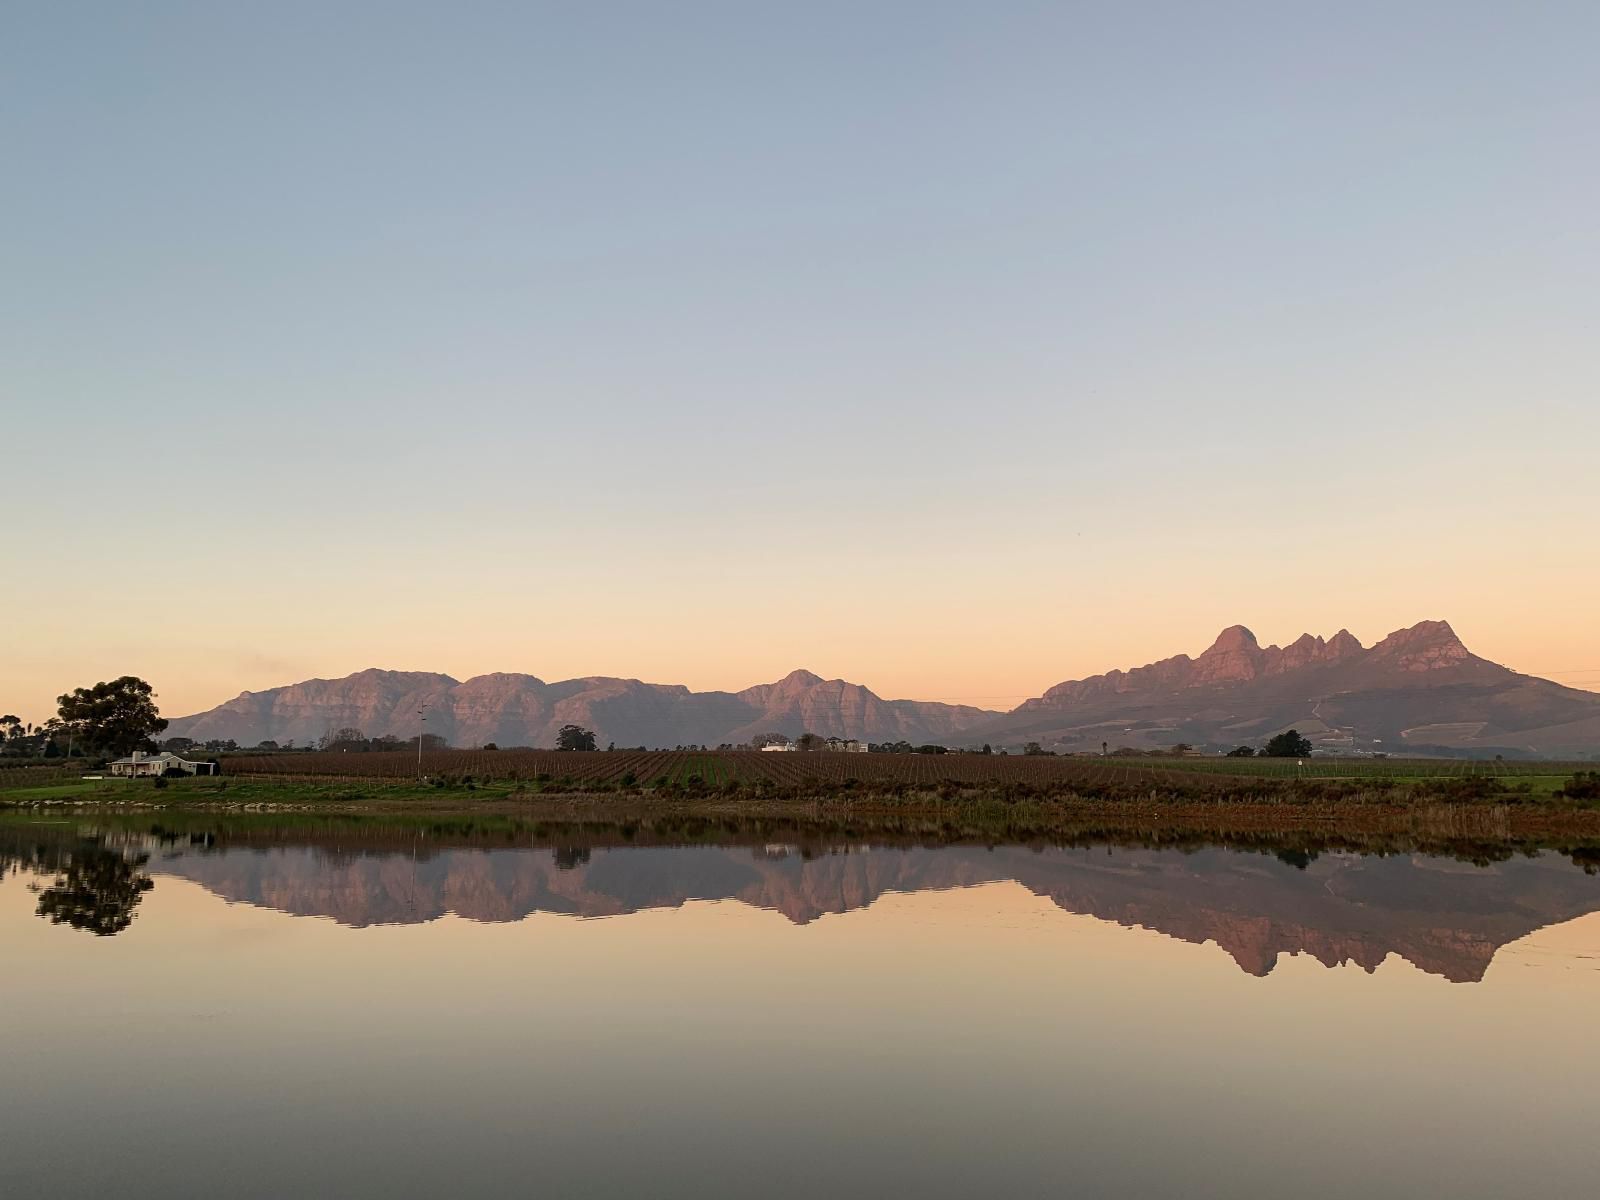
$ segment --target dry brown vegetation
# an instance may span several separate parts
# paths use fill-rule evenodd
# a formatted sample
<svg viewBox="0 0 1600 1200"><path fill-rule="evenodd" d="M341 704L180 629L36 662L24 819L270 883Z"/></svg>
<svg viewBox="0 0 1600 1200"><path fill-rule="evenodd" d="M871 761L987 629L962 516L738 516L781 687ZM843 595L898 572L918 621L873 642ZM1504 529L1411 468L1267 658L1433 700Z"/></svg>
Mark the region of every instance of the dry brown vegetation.
<svg viewBox="0 0 1600 1200"><path fill-rule="evenodd" d="M423 777L447 785L505 783L570 792L678 791L691 794L894 795L935 790L957 793L976 791L1013 799L1073 796L1128 800L1157 792L1170 798L1339 800L1348 798L1397 799L1417 795L1462 802L1496 798L1514 803L1523 793L1522 776L1571 774L1559 765L1451 760L1315 760L1302 766L1291 760L1104 758L962 754L887 754L642 751L585 752L520 749L426 751L421 768ZM397 782L417 779L418 761L412 752L235 755L223 760L226 776L306 781Z"/></svg>

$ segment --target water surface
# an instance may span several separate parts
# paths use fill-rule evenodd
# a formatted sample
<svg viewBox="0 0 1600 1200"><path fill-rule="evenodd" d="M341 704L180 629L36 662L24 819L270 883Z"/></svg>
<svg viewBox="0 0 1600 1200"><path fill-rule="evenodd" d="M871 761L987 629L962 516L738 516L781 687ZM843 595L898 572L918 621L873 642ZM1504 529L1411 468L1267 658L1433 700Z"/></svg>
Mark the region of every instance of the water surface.
<svg viewBox="0 0 1600 1200"><path fill-rule="evenodd" d="M0 1107L9 1194L160 1196L972 1196L1567 1196L1592 1187L1600 1093L1600 879L1554 851L1474 863L1419 854L1259 853L1221 847L892 845L770 842L632 847L558 839L488 849L425 836L150 837L60 825L0 830L0 945L4 950Z"/></svg>

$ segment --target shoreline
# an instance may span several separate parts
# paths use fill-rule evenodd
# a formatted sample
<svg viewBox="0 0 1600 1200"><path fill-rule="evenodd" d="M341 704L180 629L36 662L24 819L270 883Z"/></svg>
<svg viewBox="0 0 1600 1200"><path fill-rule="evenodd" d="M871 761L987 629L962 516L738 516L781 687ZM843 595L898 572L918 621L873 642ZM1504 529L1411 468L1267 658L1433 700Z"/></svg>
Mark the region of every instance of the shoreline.
<svg viewBox="0 0 1600 1200"><path fill-rule="evenodd" d="M1199 800L1182 798L1006 800L982 796L945 799L934 793L904 796L775 798L507 792L498 794L390 795L306 794L304 789L273 788L226 798L191 798L175 787L172 797L149 791L122 799L80 794L55 798L0 797L0 818L24 824L55 820L117 819L158 828L191 825L416 826L437 831L556 828L586 830L599 837L616 830L623 845L641 829L761 830L769 826L826 833L1018 841L1076 838L1091 834L1185 838L1306 839L1331 843L1396 840L1429 844L1486 843L1550 847L1600 842L1600 809L1547 801L1508 803L1491 800L1452 803L1387 797L1369 800Z"/></svg>

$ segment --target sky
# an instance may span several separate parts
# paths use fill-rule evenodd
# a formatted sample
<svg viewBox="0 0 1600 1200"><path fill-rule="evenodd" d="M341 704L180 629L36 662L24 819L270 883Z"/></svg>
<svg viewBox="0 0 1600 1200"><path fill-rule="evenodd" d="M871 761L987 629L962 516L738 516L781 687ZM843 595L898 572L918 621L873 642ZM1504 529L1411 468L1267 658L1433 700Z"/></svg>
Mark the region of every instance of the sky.
<svg viewBox="0 0 1600 1200"><path fill-rule="evenodd" d="M1347 627L1366 643L1420 619L1447 618L1474 651L1519 669L1600 690L1599 556L1600 304L1599 5L1571 4L614 3L11 4L0 21L0 498L14 531L0 562L0 710L42 720L63 690L130 672L152 681L169 716L207 708L240 692L368 668L624 676L734 690L802 667L903 696L1009 707L1063 679L1202 650L1224 625L1246 623L1266 643Z"/></svg>

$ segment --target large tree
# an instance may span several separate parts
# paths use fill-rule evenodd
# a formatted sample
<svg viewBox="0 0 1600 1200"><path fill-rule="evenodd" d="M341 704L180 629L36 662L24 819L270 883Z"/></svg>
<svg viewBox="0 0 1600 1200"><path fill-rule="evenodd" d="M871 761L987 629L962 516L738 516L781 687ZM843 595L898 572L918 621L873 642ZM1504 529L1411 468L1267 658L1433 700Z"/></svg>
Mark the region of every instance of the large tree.
<svg viewBox="0 0 1600 1200"><path fill-rule="evenodd" d="M558 731L555 748L563 750L592 751L596 749L596 734L575 724L567 724Z"/></svg>
<svg viewBox="0 0 1600 1200"><path fill-rule="evenodd" d="M319 741L319 748L325 751L334 750L348 751L352 750L363 751L368 748L368 741L363 731L354 727L343 727L336 730L329 730Z"/></svg>
<svg viewBox="0 0 1600 1200"><path fill-rule="evenodd" d="M1271 738L1261 753L1263 757L1286 758L1304 758L1312 753L1312 743L1293 728Z"/></svg>
<svg viewBox="0 0 1600 1200"><path fill-rule="evenodd" d="M112 681L99 683L90 688L80 688L58 698L60 721L85 745L101 753L125 755L135 750L155 749L152 736L166 729L168 722L159 716L152 685L136 677L124 676Z"/></svg>

